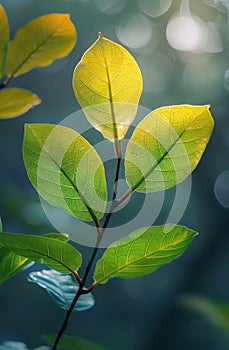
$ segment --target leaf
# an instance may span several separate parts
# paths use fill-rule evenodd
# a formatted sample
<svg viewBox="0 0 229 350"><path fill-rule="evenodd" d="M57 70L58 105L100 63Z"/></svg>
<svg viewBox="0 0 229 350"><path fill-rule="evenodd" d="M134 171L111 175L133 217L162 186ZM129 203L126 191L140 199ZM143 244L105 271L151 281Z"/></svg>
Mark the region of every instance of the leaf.
<svg viewBox="0 0 229 350"><path fill-rule="evenodd" d="M67 273L72 272L79 268L82 260L79 252L69 244L53 238L30 235L17 234L1 233L0 236L0 243L7 249L17 254L27 258L33 261L48 265L49 267L58 271L62 273Z"/></svg>
<svg viewBox="0 0 229 350"><path fill-rule="evenodd" d="M57 126L49 124L30 124L25 127L24 143L23 148L24 161L28 175L32 184L40 195L51 204L58 207L83 220L96 220L102 217L106 207L107 190L105 174L103 164L100 158L95 150L83 137L73 130L62 126Z"/></svg>
<svg viewBox="0 0 229 350"><path fill-rule="evenodd" d="M18 349L19 350L27 350L27 348L26 344L22 342L10 341L7 341L3 342L0 346L0 350L14 350Z"/></svg>
<svg viewBox="0 0 229 350"><path fill-rule="evenodd" d="M15 349L22 350L28 350L26 344L22 342L12 341L6 341L1 344L0 345L0 350L17 350ZM50 349L46 346L42 346L35 349L33 350L47 350Z"/></svg>
<svg viewBox="0 0 229 350"><path fill-rule="evenodd" d="M95 269L94 278L97 284L100 283L104 284L112 277L133 278L153 272L163 265L170 262L184 253L184 252L191 242L193 238L197 233L183 226L166 225L164 226L155 226L147 228L143 228L134 232L127 237L112 244L105 252L101 259L98 261ZM169 229L169 233L165 233Z"/></svg>
<svg viewBox="0 0 229 350"><path fill-rule="evenodd" d="M134 58L121 46L105 38L100 35L98 39L86 52L74 70L73 79L73 86L76 97L82 107L89 122L98 130L102 133L104 137L112 141L115 139L122 139L125 135L136 114L138 104L142 91L142 78L140 70Z"/></svg>
<svg viewBox="0 0 229 350"><path fill-rule="evenodd" d="M67 242L69 239L69 238L68 234L52 233L46 233L48 234L44 234L43 237L46 237L55 239L63 242Z"/></svg>
<svg viewBox="0 0 229 350"><path fill-rule="evenodd" d="M18 272L24 269L30 267L33 263L26 258L12 252L3 246L0 246L0 285Z"/></svg>
<svg viewBox="0 0 229 350"><path fill-rule="evenodd" d="M29 274L28 281L38 284L42 288L46 289L47 293L51 296L55 303L63 309L67 310L70 306L79 288L72 276L73 275L65 275L60 273L53 270L44 270L40 271L36 271ZM81 295L74 308L73 311L84 311L89 309L93 307L95 302L92 293Z"/></svg>
<svg viewBox="0 0 229 350"><path fill-rule="evenodd" d="M213 120L209 110L209 106L199 106L182 105L176 106L164 107L157 109L144 118L139 124L135 130L127 146L125 161L125 169L127 182L131 188L131 191L150 192L160 191L172 187L181 182L195 169L200 160L211 135L213 127Z"/></svg>
<svg viewBox="0 0 229 350"><path fill-rule="evenodd" d="M27 258L14 253L6 248L0 244L0 284L1 284L17 273L32 266L34 263ZM55 239L66 242L68 240L68 236L64 234L57 234L52 233L48 234L45 234L44 237L47 237Z"/></svg>
<svg viewBox="0 0 229 350"><path fill-rule="evenodd" d="M63 336L60 341L59 344L60 347L62 347L66 350L105 350L105 348L99 345L93 343L86 340L75 338L67 336ZM44 337L45 340L51 347L54 342L56 337L52 335L50 335Z"/></svg>
<svg viewBox="0 0 229 350"><path fill-rule="evenodd" d="M11 118L19 116L25 113L29 110L34 106L38 105L41 101L37 95L27 90L22 89L18 88L6 88L8 89L1 90L0 93L0 118Z"/></svg>
<svg viewBox="0 0 229 350"><path fill-rule="evenodd" d="M34 19L18 30L15 36L9 45L6 61L6 73L10 76L17 76L25 73L34 68L51 64L56 59L62 58L70 53L74 46L76 41L76 30L68 14L48 14Z"/></svg>
<svg viewBox="0 0 229 350"><path fill-rule="evenodd" d="M19 271L31 265L31 263L27 258L19 256L10 251L0 244L0 284L4 282ZM2 232L2 222L0 217L0 232Z"/></svg>
<svg viewBox="0 0 229 350"><path fill-rule="evenodd" d="M4 70L5 60L7 52L9 37L9 29L7 16L2 5L0 5L0 78L2 78L4 74Z"/></svg>
<svg viewBox="0 0 229 350"><path fill-rule="evenodd" d="M187 295L182 298L183 304L187 307L201 314L206 317L210 321L212 325L224 331L229 332L229 303L224 302L220 301L212 300L199 296L193 295Z"/></svg>

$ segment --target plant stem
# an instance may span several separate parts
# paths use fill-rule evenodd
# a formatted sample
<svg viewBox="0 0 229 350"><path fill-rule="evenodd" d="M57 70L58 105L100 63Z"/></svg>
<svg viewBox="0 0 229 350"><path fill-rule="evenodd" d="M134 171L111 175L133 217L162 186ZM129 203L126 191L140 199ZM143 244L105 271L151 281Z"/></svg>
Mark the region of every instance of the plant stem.
<svg viewBox="0 0 229 350"><path fill-rule="evenodd" d="M7 76L9 77L5 77L7 78L1 83L0 88L1 89L2 89L8 86L11 81L13 78L13 76Z"/></svg>
<svg viewBox="0 0 229 350"><path fill-rule="evenodd" d="M106 216L102 231L100 226L95 221L95 225L97 232L97 240L90 259L87 265L84 276L80 284L79 283L79 288L68 310L67 310L65 318L60 329L57 334L52 350L56 350L60 340L66 329L70 318L74 308L81 295L88 293L97 285L94 283L90 286L88 290L84 291L84 286L86 282L88 276L90 272L98 251L104 234L107 227L109 223L114 210L117 205L116 202L118 182L121 164L121 153L120 151L117 161L116 172L114 182L114 187L112 200L110 209Z"/></svg>

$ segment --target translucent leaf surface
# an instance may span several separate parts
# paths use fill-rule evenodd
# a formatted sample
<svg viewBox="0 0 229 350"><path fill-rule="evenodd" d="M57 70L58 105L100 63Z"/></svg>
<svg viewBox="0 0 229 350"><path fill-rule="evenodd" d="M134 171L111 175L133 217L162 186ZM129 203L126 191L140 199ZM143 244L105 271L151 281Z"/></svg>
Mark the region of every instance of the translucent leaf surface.
<svg viewBox="0 0 229 350"><path fill-rule="evenodd" d="M72 276L73 275L65 275L57 272L53 270L44 270L40 271L30 272L28 280L39 285L41 287L45 289L52 298L56 304L60 306L62 309L67 310L70 306L79 288ZM73 311L84 311L88 309L92 308L95 302L93 297L91 293L81 295L76 305L75 306Z"/></svg>
<svg viewBox="0 0 229 350"><path fill-rule="evenodd" d="M28 350L28 349L25 343L21 342L13 341L6 341L1 344L0 345L0 350ZM42 346L35 349L33 350L47 350L50 349L46 346Z"/></svg>
<svg viewBox="0 0 229 350"><path fill-rule="evenodd" d="M219 300L211 300L200 296L194 295L189 295L182 298L184 305L185 305L192 310L197 312L200 314L205 316L215 327L220 328L220 329L229 333L229 303L224 302Z"/></svg>
<svg viewBox="0 0 229 350"><path fill-rule="evenodd" d="M125 162L126 179L131 188L140 192L151 192L163 190L171 187L183 181L196 167L200 160L211 135L213 127L213 120L209 111L209 106L198 106L182 105L176 106L164 107L157 109L144 118L139 124L135 130L127 146Z"/></svg>
<svg viewBox="0 0 229 350"><path fill-rule="evenodd" d="M17 234L1 233L0 236L0 243L7 249L17 254L27 258L33 261L48 265L49 267L58 271L62 273L68 273L77 270L81 264L82 259L80 253L74 248L70 245L66 243L56 239L45 237L38 236Z"/></svg>
<svg viewBox="0 0 229 350"><path fill-rule="evenodd" d="M6 14L2 5L0 5L0 78L3 77L4 73L4 68L5 60L7 52L9 37L9 31L8 22Z"/></svg>
<svg viewBox="0 0 229 350"><path fill-rule="evenodd" d="M94 278L97 283L105 283L112 277L132 278L144 275L153 272L163 265L170 262L184 253L184 252L191 242L196 233L188 228L181 226L177 226L171 225L172 229L169 228L170 224L165 226L155 226L147 228L143 228L130 234L129 236L114 243L107 249L101 259L97 263L95 271ZM167 233L165 233L165 229L169 229L171 230Z"/></svg>
<svg viewBox="0 0 229 350"><path fill-rule="evenodd" d="M98 40L88 49L75 69L73 76L73 86L76 97L83 108L87 118L92 125L102 133L104 137L110 140L119 139L123 138L135 116L138 104L142 91L142 76L137 64L132 56L121 46L99 35Z"/></svg>
<svg viewBox="0 0 229 350"><path fill-rule="evenodd" d="M102 217L106 207L107 192L105 174L103 164L93 147L81 136L71 129L65 127L46 124L28 124L25 128L23 151L24 155L24 161L29 178L35 188L41 196L51 204L56 206L81 219L86 220L96 219Z"/></svg>
<svg viewBox="0 0 229 350"><path fill-rule="evenodd" d="M27 112L28 110L37 105L40 104L41 101L37 95L27 90L22 89L18 88L6 88L8 89L1 90L0 93L0 118L11 118L19 116Z"/></svg>
<svg viewBox="0 0 229 350"><path fill-rule="evenodd" d="M0 284L4 282L14 275L18 272L25 269L30 267L34 263L27 258L19 255L18 255L4 247L5 246L0 245ZM68 236L63 234L57 234L52 233L48 234L45 234L44 237L47 237L59 240L65 242L68 240Z"/></svg>
<svg viewBox="0 0 229 350"><path fill-rule="evenodd" d="M36 67L49 65L56 59L61 58L70 53L76 42L76 32L73 23L71 22L68 14L50 14L42 16L31 21L17 31L15 36L9 45L6 61L6 73L12 76L18 76Z"/></svg>
<svg viewBox="0 0 229 350"><path fill-rule="evenodd" d="M0 246L0 284L4 282L14 275L18 272L26 267L29 267L31 263L28 259L8 250L8 249L3 246Z"/></svg>
<svg viewBox="0 0 229 350"><path fill-rule="evenodd" d="M59 343L61 348L62 347L66 350L105 350L105 348L99 345L93 343L86 340L76 338L65 336L63 336L60 341ZM52 345L53 344L55 340L55 336L51 335L47 336L45 336L45 340L46 340L48 344Z"/></svg>
<svg viewBox="0 0 229 350"><path fill-rule="evenodd" d="M22 350L28 350L26 344L22 342L12 341L6 341L0 345L0 350L17 350L15 349Z"/></svg>

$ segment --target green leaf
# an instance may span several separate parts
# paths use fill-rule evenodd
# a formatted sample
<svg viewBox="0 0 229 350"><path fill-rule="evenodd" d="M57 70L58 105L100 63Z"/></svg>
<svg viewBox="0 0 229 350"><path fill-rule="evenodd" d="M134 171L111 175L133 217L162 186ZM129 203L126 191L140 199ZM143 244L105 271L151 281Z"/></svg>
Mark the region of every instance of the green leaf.
<svg viewBox="0 0 229 350"><path fill-rule="evenodd" d="M22 89L18 88L6 88L8 89L1 90L0 93L0 118L11 118L19 116L25 113L29 110L34 106L38 105L41 101L37 95L27 90Z"/></svg>
<svg viewBox="0 0 229 350"><path fill-rule="evenodd" d="M35 283L46 290L47 292L58 306L65 310L68 310L75 296L78 291L79 287L72 275L65 275L53 270L44 270L40 271L34 271L29 274L28 281ZM95 303L92 293L88 293L80 296L79 300L77 302L74 307L73 312L80 311L84 311L89 309L93 307Z"/></svg>
<svg viewBox="0 0 229 350"><path fill-rule="evenodd" d="M197 312L201 314L207 318L213 326L214 326L220 329L229 333L229 303L224 302L215 300L211 300L200 296L192 295L188 295L182 298L182 300L184 305L192 310Z"/></svg>
<svg viewBox="0 0 229 350"><path fill-rule="evenodd" d="M105 38L100 35L98 39L86 52L74 70L73 79L73 86L76 97L82 107L89 122L102 133L104 137L110 140L118 139L122 139L125 135L136 114L138 104L142 91L142 78L140 70L134 58L121 46Z"/></svg>
<svg viewBox="0 0 229 350"><path fill-rule="evenodd" d="M27 258L14 253L3 246L0 245L0 284L4 282L14 275L20 271L30 267L33 263ZM68 236L64 234L59 234L52 233L48 234L45 234L44 237L46 237L56 239L65 242L68 240Z"/></svg>
<svg viewBox="0 0 229 350"><path fill-rule="evenodd" d="M136 190L140 192L153 192L163 190L172 187L181 182L195 169L199 162L211 135L214 123L211 115L209 111L209 106L199 106L181 105L177 106L164 107L157 109L144 118L139 124L135 130L128 144L126 152L125 169L127 181L132 191Z"/></svg>
<svg viewBox="0 0 229 350"><path fill-rule="evenodd" d="M62 241L47 237L28 235L18 234L0 233L0 243L7 249L17 254L27 258L33 261L48 265L49 267L58 271L62 273L67 273L72 272L79 268L81 264L82 259L80 253L74 248L70 245Z"/></svg>
<svg viewBox="0 0 229 350"><path fill-rule="evenodd" d="M5 60L7 52L9 37L9 29L8 22L6 14L2 5L0 5L0 78L2 78L4 74L4 70Z"/></svg>
<svg viewBox="0 0 229 350"><path fill-rule="evenodd" d="M155 226L147 228L143 228L130 234L129 236L114 243L107 249L101 259L97 263L94 276L96 283L105 283L112 277L133 278L153 272L163 265L170 262L184 253L184 252L191 242L193 238L197 233L185 227L170 225L166 225L164 226Z"/></svg>
<svg viewBox="0 0 229 350"><path fill-rule="evenodd" d="M32 184L40 195L51 204L58 207L83 220L96 220L103 216L106 206L107 192L105 174L103 164L95 150L81 135L69 128L47 124L30 124L25 126L25 132L23 149L24 161L28 175Z"/></svg>
<svg viewBox="0 0 229 350"><path fill-rule="evenodd" d="M9 45L6 61L6 73L10 76L17 76L25 73L36 67L49 65L56 59L64 57L70 53L74 46L76 41L76 30L68 14L48 14L34 19L18 30L15 36Z"/></svg>
<svg viewBox="0 0 229 350"><path fill-rule="evenodd" d="M0 284L1 284L17 273L25 268L29 267L33 263L26 258L12 252L3 246L0 245Z"/></svg>
<svg viewBox="0 0 229 350"><path fill-rule="evenodd" d="M10 251L0 244L0 284L1 284L17 273L18 271L30 266L31 265L31 261L24 257L17 255ZM2 222L0 217L0 232L2 232Z"/></svg>
<svg viewBox="0 0 229 350"><path fill-rule="evenodd" d="M60 340L58 350L60 346L62 348L63 348L66 350L105 350L105 348L99 345L93 343L86 340L76 338L65 336L63 336ZM52 335L50 335L44 337L45 341L51 346L52 346L54 342L56 337Z"/></svg>

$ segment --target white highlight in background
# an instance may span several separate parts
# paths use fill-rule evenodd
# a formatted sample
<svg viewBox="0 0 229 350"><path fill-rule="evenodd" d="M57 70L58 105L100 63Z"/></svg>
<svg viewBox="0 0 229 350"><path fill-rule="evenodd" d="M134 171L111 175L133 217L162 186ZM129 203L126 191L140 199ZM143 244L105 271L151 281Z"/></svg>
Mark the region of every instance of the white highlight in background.
<svg viewBox="0 0 229 350"><path fill-rule="evenodd" d="M131 48L138 48L143 47L148 44L151 38L152 34L152 28L150 20L145 16L138 13L134 13L132 14L127 16L116 28L116 34L121 43Z"/></svg>

